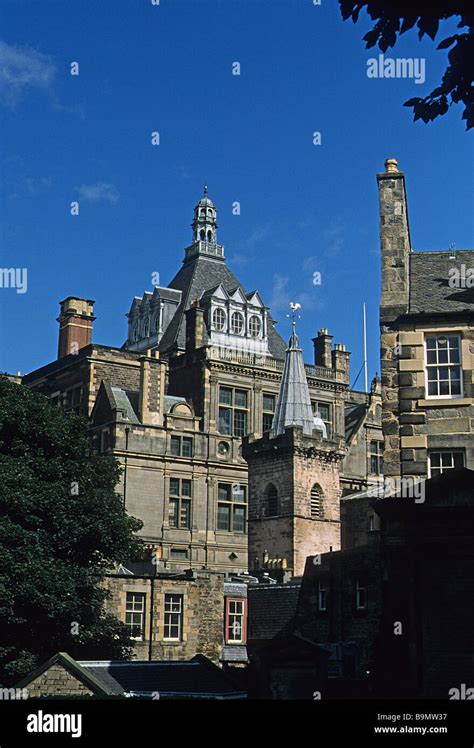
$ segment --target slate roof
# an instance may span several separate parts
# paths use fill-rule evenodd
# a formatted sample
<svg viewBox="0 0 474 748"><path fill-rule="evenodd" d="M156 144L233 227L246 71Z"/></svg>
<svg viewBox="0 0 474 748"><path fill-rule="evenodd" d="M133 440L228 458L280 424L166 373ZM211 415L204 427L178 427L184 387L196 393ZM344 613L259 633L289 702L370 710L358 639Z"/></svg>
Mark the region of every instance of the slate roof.
<svg viewBox="0 0 474 748"><path fill-rule="evenodd" d="M278 637L282 637L291 633L293 629L293 622L297 609L301 584L254 585L249 586L248 593L248 641L263 640L268 640Z"/></svg>
<svg viewBox="0 0 474 748"><path fill-rule="evenodd" d="M102 686L110 694L122 694L151 695L157 692L161 697L166 696L225 698L244 698L245 694L239 690L225 672L201 655L197 655L189 661L93 661L77 663Z"/></svg>
<svg viewBox="0 0 474 748"><path fill-rule="evenodd" d="M161 697L232 699L246 698L246 694L228 674L203 655L197 655L190 660L162 661L77 661L65 652L59 652L30 673L18 683L17 687L25 687L39 676L47 671L54 665L59 664L99 696L116 695L139 695L151 697L156 693Z"/></svg>
<svg viewBox="0 0 474 748"><path fill-rule="evenodd" d="M139 394L137 391L127 390L111 386L111 391L113 398L113 404L117 410L122 410L126 418L132 423L139 423Z"/></svg>
<svg viewBox="0 0 474 748"><path fill-rule="evenodd" d="M449 270L454 267L460 269L464 263L466 270L474 267L474 250L455 250L453 251L437 251L415 252L410 253L410 282L409 313L456 313L469 312L474 313L474 288L450 288L449 283ZM450 259L453 255L456 259Z"/></svg>
<svg viewBox="0 0 474 748"><path fill-rule="evenodd" d="M239 286L246 293L241 285L222 259L198 256L189 261L185 262L174 278L169 284L169 288L180 290L182 294L181 301L173 318L164 333L159 345L159 350L165 352L177 347L181 349L185 349L185 318L184 313L195 299L199 298L208 290L222 284L227 293ZM285 342L273 327L273 321L269 314L268 339L270 352L273 357L284 360L286 347Z"/></svg>

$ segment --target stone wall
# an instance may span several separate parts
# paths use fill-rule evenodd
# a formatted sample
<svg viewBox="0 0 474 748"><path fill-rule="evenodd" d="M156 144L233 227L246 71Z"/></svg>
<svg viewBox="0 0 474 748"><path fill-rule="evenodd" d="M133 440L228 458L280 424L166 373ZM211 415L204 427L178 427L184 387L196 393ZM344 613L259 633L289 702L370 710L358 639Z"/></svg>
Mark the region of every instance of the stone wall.
<svg viewBox="0 0 474 748"><path fill-rule="evenodd" d="M198 654L202 654L218 665L222 654L224 630L224 574L219 573L199 572L195 578L156 576L153 583L150 577L108 576L105 584L110 593L106 603L107 611L117 616L120 620L125 621L126 603L127 592L145 593L145 632L143 640L135 642L135 655L137 659L149 660L150 630L150 604L154 605L151 624L151 659L156 660L172 660L189 659ZM183 601L182 633L180 641L164 641L164 602L166 594L182 595Z"/></svg>
<svg viewBox="0 0 474 748"><path fill-rule="evenodd" d="M60 663L55 663L26 686L29 698L35 698L47 696L52 696L59 697L63 696L88 695L93 695L93 691L86 686L73 675L66 670Z"/></svg>

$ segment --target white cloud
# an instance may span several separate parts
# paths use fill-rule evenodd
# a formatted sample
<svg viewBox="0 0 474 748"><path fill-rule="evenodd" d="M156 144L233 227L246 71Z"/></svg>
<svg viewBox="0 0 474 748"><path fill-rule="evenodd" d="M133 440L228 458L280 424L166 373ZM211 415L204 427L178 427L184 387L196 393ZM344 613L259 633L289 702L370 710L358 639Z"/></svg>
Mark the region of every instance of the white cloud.
<svg viewBox="0 0 474 748"><path fill-rule="evenodd" d="M107 201L112 204L116 203L119 198L119 193L117 189L113 184L101 182L89 185L81 185L77 190L81 199L91 202Z"/></svg>
<svg viewBox="0 0 474 748"><path fill-rule="evenodd" d="M6 105L11 107L16 105L29 89L37 89L48 90L52 83L56 73L56 68L51 58L29 47L15 47L0 40L0 100Z"/></svg>

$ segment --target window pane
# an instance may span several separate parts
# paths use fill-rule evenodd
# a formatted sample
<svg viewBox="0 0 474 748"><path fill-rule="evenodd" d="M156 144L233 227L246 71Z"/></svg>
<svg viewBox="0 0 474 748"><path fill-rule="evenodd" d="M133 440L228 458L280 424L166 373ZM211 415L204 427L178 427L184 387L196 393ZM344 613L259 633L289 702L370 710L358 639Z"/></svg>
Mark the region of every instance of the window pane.
<svg viewBox="0 0 474 748"><path fill-rule="evenodd" d="M441 457L440 453L432 453L430 456L430 461L431 467L439 467L440 465L440 461Z"/></svg>
<svg viewBox="0 0 474 748"><path fill-rule="evenodd" d="M438 394L437 385L437 384L438 383L430 381L428 385L428 394L431 395L436 395Z"/></svg>
<svg viewBox="0 0 474 748"><path fill-rule="evenodd" d="M171 436L171 454L174 455L179 456L180 454L180 446L181 440L179 436Z"/></svg>
<svg viewBox="0 0 474 748"><path fill-rule="evenodd" d="M330 407L328 404L322 403L318 403L318 407L320 415L323 421L329 421L330 419Z"/></svg>
<svg viewBox="0 0 474 748"><path fill-rule="evenodd" d="M463 453L461 452L455 452L454 455L454 468L458 469L463 467L464 465Z"/></svg>
<svg viewBox="0 0 474 748"><path fill-rule="evenodd" d="M185 457L192 457L192 453L193 441L191 438L183 437L182 444L182 456Z"/></svg>
<svg viewBox="0 0 474 748"><path fill-rule="evenodd" d="M230 409L221 407L219 410L219 433L226 435L231 435L231 415L232 411Z"/></svg>
<svg viewBox="0 0 474 748"><path fill-rule="evenodd" d="M231 405L232 403L232 390L229 388L224 387L220 387L219 390L219 403L225 405Z"/></svg>
<svg viewBox="0 0 474 748"><path fill-rule="evenodd" d="M232 489L232 500L242 503L246 502L246 486L239 484L233 484Z"/></svg>
<svg viewBox="0 0 474 748"><path fill-rule="evenodd" d="M169 523L170 527L178 528L178 516L179 504L178 500L174 499L170 499L169 504Z"/></svg>
<svg viewBox="0 0 474 748"><path fill-rule="evenodd" d="M238 437L242 437L246 435L247 431L247 415L246 411L234 410L234 436Z"/></svg>
<svg viewBox="0 0 474 748"><path fill-rule="evenodd" d="M218 497L220 501L231 501L231 484L220 484L222 483L218 484Z"/></svg>
<svg viewBox="0 0 474 748"><path fill-rule="evenodd" d="M263 397L263 410L265 411L269 411L273 413L275 409L275 396L270 394L265 394L264 392Z"/></svg>
<svg viewBox="0 0 474 748"><path fill-rule="evenodd" d="M232 315L231 322L232 332L236 334L241 334L243 330L244 324L244 319L241 313L236 312Z"/></svg>
<svg viewBox="0 0 474 748"><path fill-rule="evenodd" d="M233 509L234 514L233 515L233 532L245 533L245 508L241 506L234 506Z"/></svg>
<svg viewBox="0 0 474 748"><path fill-rule="evenodd" d="M218 504L218 508L217 529L223 531L230 531L230 505L222 504Z"/></svg>
<svg viewBox="0 0 474 748"><path fill-rule="evenodd" d="M185 479L184 478L181 482L181 495L186 497L190 497L191 495L191 480Z"/></svg>
<svg viewBox="0 0 474 748"><path fill-rule="evenodd" d="M181 503L181 511L180 524L182 528L189 528L190 526L191 506L191 502L188 500L183 500Z"/></svg>
<svg viewBox="0 0 474 748"><path fill-rule="evenodd" d="M234 404L239 407L247 407L247 392L243 390L235 390L234 397Z"/></svg>
<svg viewBox="0 0 474 748"><path fill-rule="evenodd" d="M446 467L451 467L452 465L452 453L448 452L443 452L441 456L441 463L443 468Z"/></svg>
<svg viewBox="0 0 474 748"><path fill-rule="evenodd" d="M263 417L262 424L263 432L267 432L271 430L273 423L273 414L271 414L263 413Z"/></svg>
<svg viewBox="0 0 474 748"><path fill-rule="evenodd" d="M179 496L179 479L175 478L170 478L170 495L175 496Z"/></svg>

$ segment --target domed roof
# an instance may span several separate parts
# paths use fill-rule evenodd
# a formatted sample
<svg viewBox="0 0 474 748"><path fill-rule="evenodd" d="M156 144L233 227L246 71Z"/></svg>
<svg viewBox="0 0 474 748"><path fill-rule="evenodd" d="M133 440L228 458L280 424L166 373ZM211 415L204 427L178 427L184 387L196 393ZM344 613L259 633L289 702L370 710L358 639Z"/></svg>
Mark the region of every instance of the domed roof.
<svg viewBox="0 0 474 748"><path fill-rule="evenodd" d="M215 207L213 202L212 201L208 196L208 189L206 184L204 187L204 193L203 195L195 207L198 208L204 206L211 207Z"/></svg>

